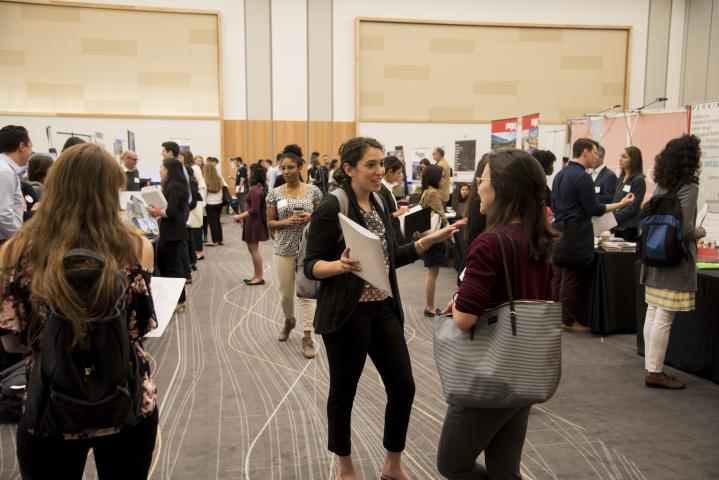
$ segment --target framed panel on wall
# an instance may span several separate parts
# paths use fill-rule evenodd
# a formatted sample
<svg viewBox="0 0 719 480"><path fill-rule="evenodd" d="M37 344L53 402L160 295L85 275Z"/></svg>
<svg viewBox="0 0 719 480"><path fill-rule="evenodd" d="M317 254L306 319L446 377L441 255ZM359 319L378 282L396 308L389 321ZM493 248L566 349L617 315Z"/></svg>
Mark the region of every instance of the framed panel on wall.
<svg viewBox="0 0 719 480"><path fill-rule="evenodd" d="M544 123L561 123L574 116L604 110L616 104L627 107L629 78L629 58L632 28L628 26L595 26L486 24L366 18L356 20L356 52L355 112L357 122L480 123L528 112L539 112Z"/></svg>
<svg viewBox="0 0 719 480"><path fill-rule="evenodd" d="M206 11L180 11L109 5L83 5L58 2L7 1L0 3L0 65L4 74L0 76L0 112L4 114L28 114L43 115L213 119L222 118L220 63L219 13Z"/></svg>

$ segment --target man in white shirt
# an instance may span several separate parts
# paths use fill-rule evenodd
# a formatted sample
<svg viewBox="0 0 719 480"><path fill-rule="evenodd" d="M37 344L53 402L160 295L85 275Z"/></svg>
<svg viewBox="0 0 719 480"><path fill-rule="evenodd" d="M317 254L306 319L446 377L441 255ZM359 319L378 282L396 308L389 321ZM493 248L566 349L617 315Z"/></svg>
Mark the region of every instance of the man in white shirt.
<svg viewBox="0 0 719 480"><path fill-rule="evenodd" d="M0 244L5 242L15 234L22 224L25 205L21 189L20 175L32 155L32 149L33 145L29 137L28 131L22 126L9 125L0 129Z"/></svg>
<svg viewBox="0 0 719 480"><path fill-rule="evenodd" d="M444 175L447 181L440 185L439 193L442 201L446 206L450 199L452 176L452 170L448 161L444 158L445 154L444 148L437 147L433 150L432 155L437 166L443 167Z"/></svg>

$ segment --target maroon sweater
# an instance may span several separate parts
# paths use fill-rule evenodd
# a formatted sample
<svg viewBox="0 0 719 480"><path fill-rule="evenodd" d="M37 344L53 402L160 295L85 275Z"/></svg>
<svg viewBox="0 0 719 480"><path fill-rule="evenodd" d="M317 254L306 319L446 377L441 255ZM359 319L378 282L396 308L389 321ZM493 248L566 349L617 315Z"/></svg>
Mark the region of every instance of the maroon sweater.
<svg viewBox="0 0 719 480"><path fill-rule="evenodd" d="M499 241L494 232L484 232L473 241L469 249L464 277L456 301L456 309L462 312L481 316L486 308L508 301L508 297ZM514 278L514 300L552 300L551 284L552 276L552 263L539 263L531 257L528 243L520 226L514 226L506 232L512 235L516 249L518 278ZM511 245L506 235L502 234L510 275L513 275L513 255Z"/></svg>

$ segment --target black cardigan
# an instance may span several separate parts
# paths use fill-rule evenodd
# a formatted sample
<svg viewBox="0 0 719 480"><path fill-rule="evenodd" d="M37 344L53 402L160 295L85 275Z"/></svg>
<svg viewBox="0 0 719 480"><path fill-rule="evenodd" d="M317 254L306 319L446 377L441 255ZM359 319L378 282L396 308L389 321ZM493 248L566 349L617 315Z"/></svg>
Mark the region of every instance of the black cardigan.
<svg viewBox="0 0 719 480"><path fill-rule="evenodd" d="M392 214L398 210L396 206L396 200L390 190L382 183L379 194L384 200L388 213ZM396 243L400 245L407 243L401 231L400 219L390 214L389 219L390 223L394 232Z"/></svg>
<svg viewBox="0 0 719 480"><path fill-rule="evenodd" d="M350 318L358 305L364 286L365 281L353 273L345 273L321 280L314 322L315 331L320 334L328 334L340 329ZM339 203L335 195L326 195L317 209L313 212L307 238L307 249L304 266L304 273L308 278L317 280L311 272L318 260L331 261L339 260L345 248L344 239L340 240L341 232L338 217L340 210ZM392 303L401 325L404 320L396 274L396 268L412 263L419 258L413 242L398 246L394 237L389 219L382 206L377 204L374 196L370 196L370 200L382 219L385 229L390 262L389 277L393 298ZM340 186L347 192L349 201L347 217L366 228L355 193L351 188L344 185ZM351 252L351 257L362 258L362 252Z"/></svg>
<svg viewBox="0 0 719 480"><path fill-rule="evenodd" d="M169 184L162 190L168 204L165 210L165 217L162 217L159 222L160 240L165 242L172 241L187 240L187 235L186 222L187 218L186 213L188 206L187 190L176 184Z"/></svg>
<svg viewBox="0 0 719 480"><path fill-rule="evenodd" d="M618 225L614 228L620 231L638 227L641 208L646 192L646 182L643 174L637 174L628 179L628 183L624 183L621 178L617 181L617 185L613 199L613 202L620 202L629 192L624 192L624 185L630 185L630 192L635 195L635 200L630 204L624 207L619 208L613 212Z"/></svg>

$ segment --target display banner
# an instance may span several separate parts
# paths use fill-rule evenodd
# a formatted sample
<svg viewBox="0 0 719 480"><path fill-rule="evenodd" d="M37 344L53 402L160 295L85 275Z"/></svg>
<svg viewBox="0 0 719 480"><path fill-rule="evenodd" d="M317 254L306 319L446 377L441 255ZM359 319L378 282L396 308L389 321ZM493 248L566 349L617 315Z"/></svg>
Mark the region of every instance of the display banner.
<svg viewBox="0 0 719 480"><path fill-rule="evenodd" d="M539 113L529 115L522 116L522 149L526 151L534 150L538 150L539 122Z"/></svg>
<svg viewBox="0 0 719 480"><path fill-rule="evenodd" d="M491 122L491 149L494 153L503 148L517 148L517 117L514 118L495 120Z"/></svg>
<svg viewBox="0 0 719 480"><path fill-rule="evenodd" d="M707 231L707 237L703 240L715 247L719 239L719 101L691 105L689 109L689 133L701 138L702 166L699 188L698 206L700 213L697 223L701 223Z"/></svg>
<svg viewBox="0 0 719 480"><path fill-rule="evenodd" d="M476 140L461 140L455 142L454 175L456 181L461 182L470 182L473 180L474 172L476 165Z"/></svg>
<svg viewBox="0 0 719 480"><path fill-rule="evenodd" d="M413 182L417 183L421 183L420 163L423 158L427 158L432 165L434 163L432 157L432 148L413 148L412 151L411 163L412 167L412 178Z"/></svg>

